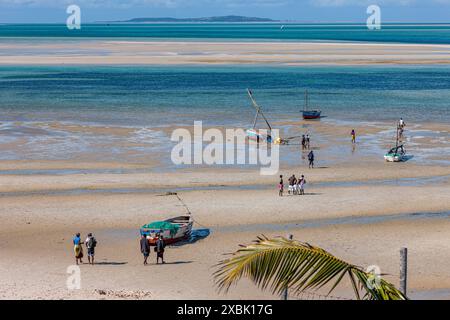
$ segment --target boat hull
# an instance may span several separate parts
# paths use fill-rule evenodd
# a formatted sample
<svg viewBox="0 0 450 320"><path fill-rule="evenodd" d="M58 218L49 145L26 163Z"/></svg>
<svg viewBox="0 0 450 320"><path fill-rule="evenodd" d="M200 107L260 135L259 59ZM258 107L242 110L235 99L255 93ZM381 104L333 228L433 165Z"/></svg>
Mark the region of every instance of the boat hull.
<svg viewBox="0 0 450 320"><path fill-rule="evenodd" d="M246 134L248 138L248 139L260 142L265 142L272 143L272 137L268 135L258 133L256 130L252 129L248 129L247 131L246 129Z"/></svg>
<svg viewBox="0 0 450 320"><path fill-rule="evenodd" d="M307 120L320 119L321 115L321 111L316 111L313 110L309 111L303 111L303 119Z"/></svg>
<svg viewBox="0 0 450 320"><path fill-rule="evenodd" d="M158 239L158 234L162 235L166 244L170 244L174 243L188 239L191 235L193 224L193 219L189 216L182 216L166 220L165 221L178 226L178 230L175 234L171 234L170 230L166 229L149 229L141 228L140 231L141 235L145 235L149 241L150 245L155 246Z"/></svg>
<svg viewBox="0 0 450 320"><path fill-rule="evenodd" d="M403 161L403 155L394 155L386 154L384 157L384 159L388 162L399 162Z"/></svg>

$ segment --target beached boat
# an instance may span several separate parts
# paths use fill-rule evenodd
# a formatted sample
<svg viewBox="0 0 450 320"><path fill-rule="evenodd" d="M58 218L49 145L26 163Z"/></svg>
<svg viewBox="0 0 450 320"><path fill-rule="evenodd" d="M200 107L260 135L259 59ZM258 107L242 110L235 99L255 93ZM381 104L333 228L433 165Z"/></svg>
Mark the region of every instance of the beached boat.
<svg viewBox="0 0 450 320"><path fill-rule="evenodd" d="M403 144L399 144L400 141L400 137L403 133L400 136L400 132L403 132L403 128L397 125L396 136L396 143L395 147L393 147L384 155L384 159L388 162L400 162L406 160L406 152Z"/></svg>
<svg viewBox="0 0 450 320"><path fill-rule="evenodd" d="M308 92L306 89L305 94L305 101L304 110L302 111L303 119L307 120L320 119L321 115L321 111L319 110L309 110L309 101Z"/></svg>
<svg viewBox="0 0 450 320"><path fill-rule="evenodd" d="M246 134L248 138L249 139L254 140L258 142L264 142L271 143L273 142L273 138L271 134L272 128L267 119L264 115L261 109L261 108L256 102L250 89L247 89L247 92L252 102L253 106L256 110L256 114L254 119L253 126L252 128L246 130ZM260 133L258 129L256 129L256 126L259 115L263 118L268 127L267 133Z"/></svg>
<svg viewBox="0 0 450 320"><path fill-rule="evenodd" d="M151 245L155 245L159 234L162 235L166 244L169 244L184 240L189 239L192 231L193 224L193 220L191 215L183 215L162 221L158 221L152 222L141 227L140 231L141 235L145 235L149 241Z"/></svg>
<svg viewBox="0 0 450 320"><path fill-rule="evenodd" d="M389 162L400 162L405 160L406 153L402 144L391 149L384 155L384 159Z"/></svg>
<svg viewBox="0 0 450 320"><path fill-rule="evenodd" d="M156 245L156 241L158 240L158 235L162 235L166 244L169 244L189 239L190 238L194 221L191 213L189 209L177 193L169 193L165 194L171 196L175 196L181 204L186 210L186 214L172 218L162 221L155 221L145 225L140 228L140 234L146 236L151 246L152 245Z"/></svg>

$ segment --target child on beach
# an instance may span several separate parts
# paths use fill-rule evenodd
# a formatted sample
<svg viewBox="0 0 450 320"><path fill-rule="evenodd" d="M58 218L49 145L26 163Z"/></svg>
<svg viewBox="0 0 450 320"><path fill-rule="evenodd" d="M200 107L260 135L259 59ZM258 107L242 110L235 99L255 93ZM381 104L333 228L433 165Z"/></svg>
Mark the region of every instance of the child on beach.
<svg viewBox="0 0 450 320"><path fill-rule="evenodd" d="M306 140L305 135L302 135L302 150L305 150L306 148Z"/></svg>
<svg viewBox="0 0 450 320"><path fill-rule="evenodd" d="M354 129L352 129L351 134L352 140L352 144L355 144L356 142L356 134Z"/></svg>
<svg viewBox="0 0 450 320"><path fill-rule="evenodd" d="M310 138L309 134L306 134L306 147L309 151L310 147Z"/></svg>
<svg viewBox="0 0 450 320"><path fill-rule="evenodd" d="M279 190L279 196L283 196L284 188L283 176L281 174L280 177L280 181L278 186Z"/></svg>

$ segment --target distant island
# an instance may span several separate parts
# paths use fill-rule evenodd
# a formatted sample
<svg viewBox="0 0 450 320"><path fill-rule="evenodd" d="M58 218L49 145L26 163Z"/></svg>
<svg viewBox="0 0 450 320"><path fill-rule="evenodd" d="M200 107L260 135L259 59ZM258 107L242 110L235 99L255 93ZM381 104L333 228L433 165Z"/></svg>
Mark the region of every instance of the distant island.
<svg viewBox="0 0 450 320"><path fill-rule="evenodd" d="M159 22L276 22L278 21L267 18L249 17L243 16L229 15L227 16L201 17L202 18L174 18L170 17L150 18L134 18L129 20L121 21L110 21L116 23L145 23L152 22L150 23Z"/></svg>

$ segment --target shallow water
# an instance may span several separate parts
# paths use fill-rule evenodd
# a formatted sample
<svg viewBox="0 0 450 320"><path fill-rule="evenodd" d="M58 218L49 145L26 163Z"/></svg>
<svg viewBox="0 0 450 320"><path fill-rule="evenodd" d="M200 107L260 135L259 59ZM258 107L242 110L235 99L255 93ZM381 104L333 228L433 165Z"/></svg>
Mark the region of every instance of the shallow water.
<svg viewBox="0 0 450 320"><path fill-rule="evenodd" d="M290 41L359 41L382 42L450 44L450 25L446 24L390 24L384 23L382 30L376 32L368 30L366 24L347 23L321 24L305 24L282 22L273 23L172 23L108 24L104 23L86 24L79 30L68 30L65 24L6 24L0 25L0 37L6 40L10 38L18 38L37 39L42 38L55 40L83 38L107 38L136 39L140 41L153 40L176 40L221 39L246 40L250 39ZM281 25L285 26L281 31Z"/></svg>
<svg viewBox="0 0 450 320"><path fill-rule="evenodd" d="M346 162L360 156L381 156L394 139L392 128L399 117L404 117L408 124L408 149L414 156L412 162L434 161L439 164L449 164L444 157L450 153L449 132L425 131L412 125L423 121L450 124L450 67L442 66L417 67L413 66L296 67L236 66L211 67L129 66L56 66L52 67L26 66L0 66L0 94L2 101L0 108L0 160L62 160L85 159L96 161L121 160L125 162L141 163L158 154L161 165L158 169L173 169L170 152L175 143L170 140L172 130L181 126L193 127L194 121L203 121L204 127L248 128L253 121L254 111L246 94L245 88L251 88L270 121L300 121L305 88L310 90L311 104L320 106L326 118L322 119L324 124L344 124L349 127L362 124L379 128L380 134L360 136L356 152L332 146L320 152L319 161L326 166L338 162ZM298 164L298 146L283 148L283 160L288 164ZM327 141L329 136L313 136L315 145ZM434 146L423 149L422 139L432 139ZM290 134L290 128L283 128L283 136Z"/></svg>
<svg viewBox="0 0 450 320"><path fill-rule="evenodd" d="M358 217L360 216L325 219L310 220L301 222L295 222L283 224L253 224L247 225L227 226L212 228L212 231L217 232L286 232L291 230L316 228L341 225L367 225L395 221L427 220L434 219L446 219L450 217L450 211L445 212L435 213L416 213L404 214ZM285 237L286 233L283 234Z"/></svg>
<svg viewBox="0 0 450 320"><path fill-rule="evenodd" d="M96 194L159 194L163 195L169 192L181 192L217 190L217 191L232 190L266 190L273 189L277 194L278 190L276 186L264 185L238 185L234 186L220 185L210 185L208 186L182 187L146 188L127 188L87 189L81 188L77 189L57 190L22 191L0 192L0 197L14 196L59 195L73 195ZM423 186L431 184L435 185L449 182L450 176L446 175L444 176L410 178L388 179L361 181L341 181L319 182L312 182L308 181L307 185L305 186L306 196L310 195L309 190L312 188L317 189L331 187L380 186L384 186L388 185L395 186Z"/></svg>

